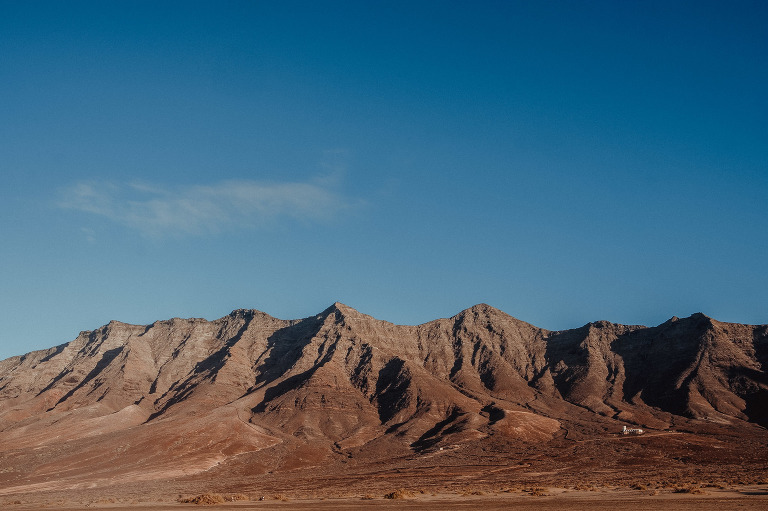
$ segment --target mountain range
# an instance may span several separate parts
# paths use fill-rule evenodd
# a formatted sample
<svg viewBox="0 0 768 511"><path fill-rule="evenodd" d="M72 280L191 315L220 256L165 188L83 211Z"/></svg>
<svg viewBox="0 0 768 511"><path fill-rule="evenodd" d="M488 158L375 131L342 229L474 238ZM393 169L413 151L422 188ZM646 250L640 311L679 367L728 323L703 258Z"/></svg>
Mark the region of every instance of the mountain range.
<svg viewBox="0 0 768 511"><path fill-rule="evenodd" d="M241 309L214 321L176 318L142 326L113 321L66 344L0 361L0 493L53 490L130 481L166 480L210 474L262 474L303 469L352 458L384 460L486 445L498 450L586 441L618 433L625 426L644 429L647 434L677 432L768 438L768 325L725 324L699 313L652 327L622 325L601 321L564 331L551 331L533 326L482 303L451 317L415 326L397 325L376 319L338 302L315 316L297 320L281 320L255 310Z"/></svg>

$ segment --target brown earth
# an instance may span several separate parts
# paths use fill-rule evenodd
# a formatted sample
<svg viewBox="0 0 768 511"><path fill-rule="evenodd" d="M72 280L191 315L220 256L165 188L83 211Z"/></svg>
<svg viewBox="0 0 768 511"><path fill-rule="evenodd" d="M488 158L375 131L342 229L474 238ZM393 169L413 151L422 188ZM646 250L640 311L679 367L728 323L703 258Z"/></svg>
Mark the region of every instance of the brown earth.
<svg viewBox="0 0 768 511"><path fill-rule="evenodd" d="M763 510L768 502L768 493L760 489L750 488L740 492L723 490L702 495L661 494L653 495L611 490L592 492L561 490L550 490L542 495L533 495L527 492L484 495L419 494L399 499L373 498L345 498L293 500L270 497L262 501L241 501L210 504L221 510L301 511L318 510L403 509L418 511L483 509L489 511L497 511L512 509L524 511L560 511L564 509L579 511L599 510L684 511ZM83 503L59 501L40 504L18 503L4 503L8 508L17 511L27 511L49 508L66 510L99 509L116 511L146 509L156 511L167 511L200 509L200 505L163 502L112 502L108 498L93 502Z"/></svg>
<svg viewBox="0 0 768 511"><path fill-rule="evenodd" d="M0 361L0 503L24 507L94 505L117 508L134 502L182 508L177 498L214 493L269 497L265 502L218 504L301 509L338 497L338 506L388 505L383 495L402 489L408 506L446 508L466 505L503 506L515 499L516 508L535 498L539 510L564 499L602 510L595 502L641 499L637 509L655 509L658 502L714 507L717 498L764 503L768 474L768 327L723 323L699 314L648 328L600 322L557 333L538 328L482 304L454 316L411 327L382 322L339 303L313 317L285 322L253 310L238 310L216 321L175 319L142 326L113 322L61 346ZM645 429L642 436L619 435L623 426ZM537 487L549 496L531 497Z"/></svg>

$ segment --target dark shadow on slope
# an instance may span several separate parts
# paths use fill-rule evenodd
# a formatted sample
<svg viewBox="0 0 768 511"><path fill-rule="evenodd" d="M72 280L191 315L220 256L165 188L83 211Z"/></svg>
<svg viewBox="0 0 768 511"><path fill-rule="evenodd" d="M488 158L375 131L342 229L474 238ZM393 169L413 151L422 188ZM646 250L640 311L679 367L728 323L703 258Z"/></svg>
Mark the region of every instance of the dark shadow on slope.
<svg viewBox="0 0 768 511"><path fill-rule="evenodd" d="M317 317L305 318L296 323L277 330L267 338L267 347L265 352L269 354L255 369L257 376L254 385L254 389L270 383L284 375L302 356L304 347L311 342L312 338L318 333L320 327L326 317L322 315Z"/></svg>
<svg viewBox="0 0 768 511"><path fill-rule="evenodd" d="M370 397L370 376L373 370L372 359L373 361L373 350L371 346L366 343L362 345L363 349L359 363L354 369L350 378L350 382L367 397Z"/></svg>
<svg viewBox="0 0 768 511"><path fill-rule="evenodd" d="M746 404L744 413L748 416L750 422L753 422L765 428L768 428L768 389L763 388L744 397Z"/></svg>
<svg viewBox="0 0 768 511"><path fill-rule="evenodd" d="M251 410L255 413L262 413L266 411L270 402L279 397L293 390L301 388L312 376L320 366L315 366L299 374L294 375L286 379L272 387L268 388L265 392L264 399L256 406Z"/></svg>
<svg viewBox="0 0 768 511"><path fill-rule="evenodd" d="M240 341L253 320L253 316L249 315L243 324L235 335L228 339L220 349L196 364L184 381L177 386L178 381L172 385L164 395L156 401L161 402L170 392L176 392L163 406L160 410L150 415L146 422L150 421L165 413L170 408L188 398L201 383L207 380L214 383L219 370L225 365L231 354L230 350L236 343ZM150 387L150 394L156 388L157 380L155 380Z"/></svg>
<svg viewBox="0 0 768 511"><path fill-rule="evenodd" d="M72 368L66 368L61 371L58 375L53 378L49 384L40 391L37 395L38 396L51 389L60 381L64 378L72 373Z"/></svg>
<svg viewBox="0 0 768 511"><path fill-rule="evenodd" d="M304 353L304 349L317 334L327 316L335 311L335 307L331 307L318 316L303 319L297 323L276 331L268 338L267 349L269 356L255 369L258 375L253 389L265 386L279 379L297 363ZM300 388L314 375L317 370L331 360L336 350L336 344L331 344L323 355L310 369L289 377L266 390L262 401L251 410L255 413L262 413L266 411L269 403L293 390Z"/></svg>
<svg viewBox="0 0 768 511"><path fill-rule="evenodd" d="M768 372L768 325L764 325L759 327L755 328L753 335L753 343L755 351L755 357L763 372Z"/></svg>
<svg viewBox="0 0 768 511"><path fill-rule="evenodd" d="M438 443L441 439L441 434L449 432L448 430L450 425L456 421L461 416L465 414L457 407L452 407L447 416L444 420L437 423L414 442L410 445L417 451L422 451L431 447Z"/></svg>
<svg viewBox="0 0 768 511"><path fill-rule="evenodd" d="M753 335L753 343L755 351L755 357L760 367L761 371L748 370L746 375L758 383L758 389L747 394L744 398L746 402L745 414L749 417L749 420L762 426L768 428L768 326L762 326L755 328Z"/></svg>
<svg viewBox="0 0 768 511"><path fill-rule="evenodd" d="M411 382L411 378L410 373L405 366L405 360L398 358L393 358L385 364L379 372L376 384L376 390L374 396L377 405L380 422L384 424L391 420L400 410L408 406L409 400L409 389Z"/></svg>
<svg viewBox="0 0 768 511"><path fill-rule="evenodd" d="M463 340L461 335L461 328L463 325L463 315L460 315L454 322L452 330L454 363L450 371L449 378L452 382L463 366Z"/></svg>
<svg viewBox="0 0 768 511"><path fill-rule="evenodd" d="M589 332L589 324L577 329L568 330L553 333L547 340L545 351L545 356L557 391L567 400L573 386L587 371L588 351L580 345L586 338Z"/></svg>
<svg viewBox="0 0 768 511"><path fill-rule="evenodd" d="M696 376L697 372L694 368L684 382L677 384L682 375L696 364L705 333L711 326L711 321L703 315L694 315L688 318L633 332L620 336L612 345L612 350L623 359L626 378L623 385L623 394L626 401L630 401L637 395L646 404L676 415L686 415L688 407L688 389L686 383Z"/></svg>
<svg viewBox="0 0 768 511"><path fill-rule="evenodd" d="M47 355L38 362L38 365L46 362L50 360L57 355L63 352L66 347L67 347L69 343L65 343L52 348L52 352Z"/></svg>
<svg viewBox="0 0 768 511"><path fill-rule="evenodd" d="M64 402L72 396L77 391L82 388L88 383L95 378L122 352L124 348L123 345L104 352L102 357L84 379L58 400L58 402L52 407L47 410L50 411L60 404Z"/></svg>
<svg viewBox="0 0 768 511"><path fill-rule="evenodd" d="M56 376L52 379L50 383L37 394L38 396L54 387L58 382L72 373L72 368L70 367L64 369ZM99 331L91 331L89 334L89 338L84 347L80 352L81 354L85 348L97 342ZM53 353L41 360L43 363L62 351L70 343L66 343L57 347L56 353ZM57 349L61 348L61 350Z"/></svg>
<svg viewBox="0 0 768 511"><path fill-rule="evenodd" d="M746 401L744 411L747 416L749 421L768 428L768 374L762 371L744 367L732 368L729 372L729 382L731 391Z"/></svg>
<svg viewBox="0 0 768 511"><path fill-rule="evenodd" d="M505 411L494 404L484 406L481 411L487 414L488 418L488 425L492 426L507 415Z"/></svg>

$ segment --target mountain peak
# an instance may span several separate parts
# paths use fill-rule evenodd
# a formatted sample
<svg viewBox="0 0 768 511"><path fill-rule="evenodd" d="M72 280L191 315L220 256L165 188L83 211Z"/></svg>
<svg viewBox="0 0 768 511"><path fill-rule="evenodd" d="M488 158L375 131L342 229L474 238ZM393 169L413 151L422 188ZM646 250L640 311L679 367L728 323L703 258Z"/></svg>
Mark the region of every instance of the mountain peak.
<svg viewBox="0 0 768 511"><path fill-rule="evenodd" d="M344 304L340 302L336 301L330 307L341 312L358 312L357 310Z"/></svg>
<svg viewBox="0 0 768 511"><path fill-rule="evenodd" d="M698 325L713 325L714 319L700 312L697 312L684 319L691 323Z"/></svg>
<svg viewBox="0 0 768 511"><path fill-rule="evenodd" d="M459 315L465 315L469 313L477 315L496 315L500 314L507 315L504 312L496 308L485 303L480 303L468 308L459 313Z"/></svg>
<svg viewBox="0 0 768 511"><path fill-rule="evenodd" d="M342 303L337 301L316 316L319 318L325 318L334 315L338 317L353 317L357 316L362 315L359 311Z"/></svg>
<svg viewBox="0 0 768 511"><path fill-rule="evenodd" d="M244 309L243 308L234 310L227 316L235 318L243 318L264 317L273 318L268 314L264 312L254 309Z"/></svg>
<svg viewBox="0 0 768 511"><path fill-rule="evenodd" d="M600 320L588 323L589 326L600 329L609 327L614 326L614 324L606 320Z"/></svg>

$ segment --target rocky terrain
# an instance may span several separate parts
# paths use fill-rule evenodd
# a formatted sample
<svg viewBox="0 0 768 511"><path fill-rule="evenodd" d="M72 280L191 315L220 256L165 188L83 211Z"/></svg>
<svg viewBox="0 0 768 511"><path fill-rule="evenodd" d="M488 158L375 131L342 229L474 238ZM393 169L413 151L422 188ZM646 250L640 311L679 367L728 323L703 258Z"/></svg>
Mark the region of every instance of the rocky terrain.
<svg viewBox="0 0 768 511"><path fill-rule="evenodd" d="M497 489L513 483L570 486L602 484L755 483L768 482L768 327L723 323L700 314L650 327L597 322L564 332L543 330L481 303L450 318L407 327L380 321L338 303L315 316L299 320L279 320L256 310L237 310L219 320L175 319L139 326L114 321L60 346L0 361L0 495L54 495L73 491L115 496L153 494L168 496L205 489L235 492L286 492L292 495L344 495L416 486L441 491L474 488ZM645 429L642 436L619 436L622 426Z"/></svg>

